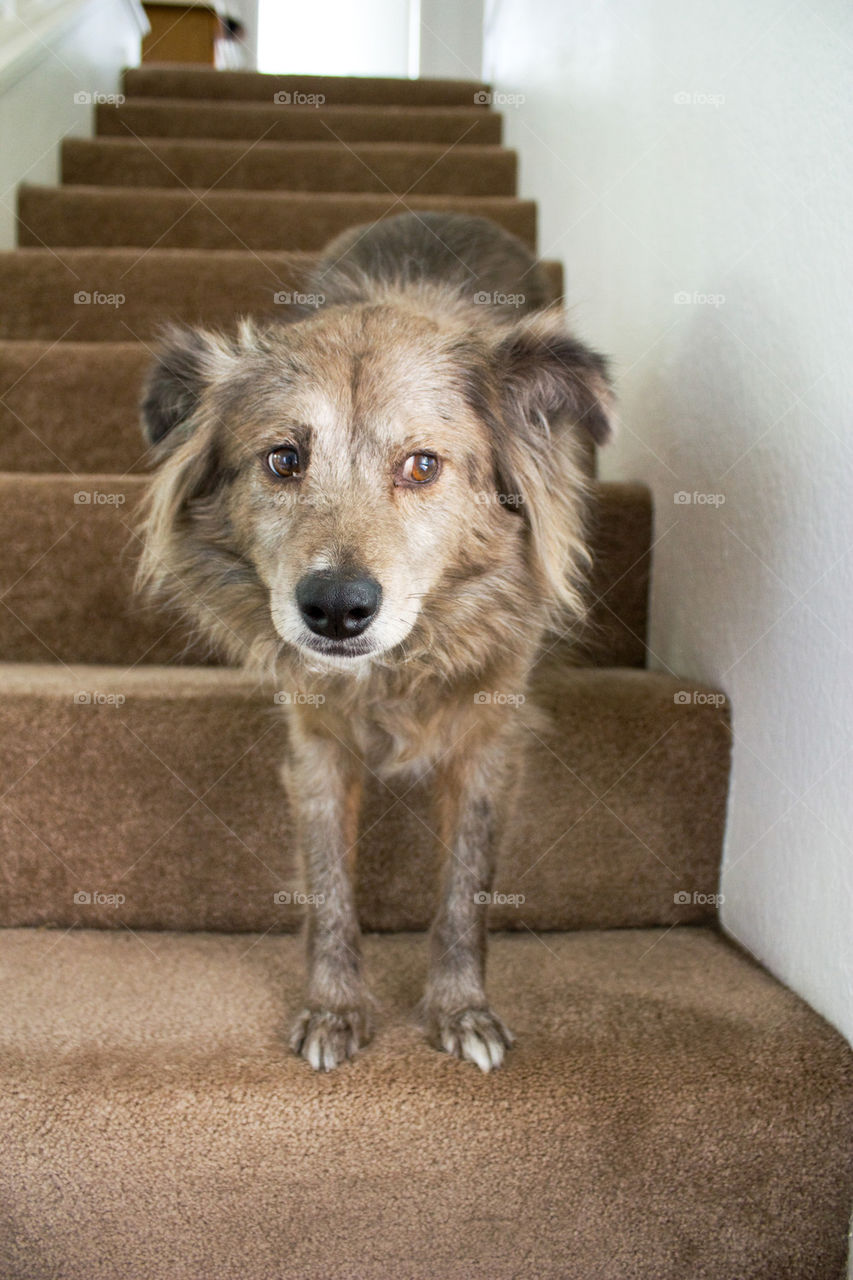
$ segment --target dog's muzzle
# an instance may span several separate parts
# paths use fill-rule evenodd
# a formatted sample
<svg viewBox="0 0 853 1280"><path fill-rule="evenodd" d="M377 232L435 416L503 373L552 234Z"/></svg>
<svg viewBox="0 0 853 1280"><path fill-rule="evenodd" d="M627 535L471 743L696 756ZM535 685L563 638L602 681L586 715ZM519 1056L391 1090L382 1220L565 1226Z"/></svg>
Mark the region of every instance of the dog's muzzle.
<svg viewBox="0 0 853 1280"><path fill-rule="evenodd" d="M347 575L333 570L319 570L305 575L296 586L295 597L303 620L312 633L330 640L344 640L363 634L379 610L382 593L380 584L372 577Z"/></svg>

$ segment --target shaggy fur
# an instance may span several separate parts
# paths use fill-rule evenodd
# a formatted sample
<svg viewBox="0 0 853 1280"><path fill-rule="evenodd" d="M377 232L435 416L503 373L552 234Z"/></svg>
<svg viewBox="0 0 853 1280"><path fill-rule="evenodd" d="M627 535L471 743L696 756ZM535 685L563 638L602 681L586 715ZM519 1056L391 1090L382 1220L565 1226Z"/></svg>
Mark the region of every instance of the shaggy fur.
<svg viewBox="0 0 853 1280"><path fill-rule="evenodd" d="M142 407L145 430L161 461L149 491L139 583L173 600L232 661L275 670L280 686L297 691L289 706L290 750L284 774L312 901L308 917L309 992L291 1043L316 1068L327 1070L355 1052L370 1036L370 999L363 979L351 874L363 774L434 778L437 836L447 853L443 902L431 934L430 972L421 1012L431 1042L488 1070L500 1064L512 1037L485 999L486 898L519 757L517 719L505 702L523 694L545 629L581 611L579 586L587 559L583 531L584 483L577 453L581 431L603 443L610 431L606 363L566 332L559 313L538 311L544 293L535 264L522 244L488 221L456 215L408 214L347 233L329 246L308 289L324 301L279 325L243 322L234 338L192 329L167 332ZM305 586L354 582L373 591L371 606L348 613L353 635L318 634L304 605ZM282 479L270 467L279 450L298 460L297 472Z"/></svg>

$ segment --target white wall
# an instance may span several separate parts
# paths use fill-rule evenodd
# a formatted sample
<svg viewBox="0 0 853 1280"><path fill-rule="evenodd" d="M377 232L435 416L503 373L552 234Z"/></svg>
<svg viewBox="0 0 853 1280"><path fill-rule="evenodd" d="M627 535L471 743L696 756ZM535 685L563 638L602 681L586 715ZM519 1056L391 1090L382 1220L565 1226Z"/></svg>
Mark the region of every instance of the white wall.
<svg viewBox="0 0 853 1280"><path fill-rule="evenodd" d="M526 94L524 105L507 109L508 141L521 150L521 191L541 201L541 249L567 264L569 294L582 334L614 356L625 426L603 469L612 478L644 478L654 490L657 520L651 632L654 665L723 688L733 703L735 732L733 785L722 883L724 927L849 1036L853 1036L853 735L853 480L851 242L853 107L853 14L843 0L718 0L713 6L674 0L607 0L567 6L564 0L491 0L487 4L484 71L500 90ZM725 496L722 505L674 504L678 492Z"/></svg>
<svg viewBox="0 0 853 1280"><path fill-rule="evenodd" d="M483 0L358 0L314 0L312 4L286 5L279 0L240 0L244 4L258 5L258 67L261 71L310 74L408 76L479 79L481 72L483 33Z"/></svg>
<svg viewBox="0 0 853 1280"><path fill-rule="evenodd" d="M407 76L409 69L409 0L305 0L292 4L283 4L281 0L260 0L258 12L258 69L262 71L303 74Z"/></svg>
<svg viewBox="0 0 853 1280"><path fill-rule="evenodd" d="M415 11L413 17L419 28L419 75L426 77L480 79L482 74L483 38L483 0L415 0Z"/></svg>
<svg viewBox="0 0 853 1280"><path fill-rule="evenodd" d="M87 3L46 3L42 0L23 0L3 18L0 61L0 249L13 248L16 242L16 190L19 182L57 183L59 175L59 146L63 135L88 136L93 132L94 106L74 100L78 95L115 94L119 89L121 67L140 62L142 9L126 0L91 0Z"/></svg>

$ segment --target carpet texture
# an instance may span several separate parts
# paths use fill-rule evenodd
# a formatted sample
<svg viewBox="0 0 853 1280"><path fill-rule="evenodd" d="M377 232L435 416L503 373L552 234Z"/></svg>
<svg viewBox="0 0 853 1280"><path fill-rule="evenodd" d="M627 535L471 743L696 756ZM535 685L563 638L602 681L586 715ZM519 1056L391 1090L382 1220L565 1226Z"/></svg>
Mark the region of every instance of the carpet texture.
<svg viewBox="0 0 853 1280"><path fill-rule="evenodd" d="M131 135L139 139L157 137L264 140L268 142L297 141L384 142L494 145L502 141L502 117L498 114L471 107L449 108L414 108L401 105L392 110L374 106L310 106L288 105L286 110L273 102L197 101L182 98L169 100L136 98L119 105L99 104L96 110L97 131L100 136Z"/></svg>
<svg viewBox="0 0 853 1280"><path fill-rule="evenodd" d="M278 771L283 756L286 730L274 696L299 692L260 687L239 673L153 667L31 667L11 664L0 668L0 844L15 851L0 875L0 924L230 930L295 930L303 917L295 895L304 888ZM726 709L705 701L679 702L680 682L648 672L613 669L595 673L544 663L530 700L550 713L550 728L527 727L518 805L499 860L491 922L497 928L553 930L692 923L714 919L729 762L729 729ZM386 785L368 777L358 861L358 911L365 927L381 930L425 929L436 909L440 859L429 783ZM122 894L123 903L99 900L98 894ZM525 708L506 708L528 726Z"/></svg>
<svg viewBox="0 0 853 1280"><path fill-rule="evenodd" d="M222 71L193 67L144 66L125 69L123 81L127 97L190 98L217 100L274 102L276 93L285 97L275 105L286 107L298 106L302 96L324 99L310 104L315 107L330 104L367 104L396 109L401 104L411 107L449 106L476 107L485 115L487 108L488 86L473 80L422 79L416 80L393 78L266 74L242 71Z"/></svg>
<svg viewBox="0 0 853 1280"><path fill-rule="evenodd" d="M151 341L167 320L227 327L240 315L281 316L296 294L305 288L314 258L304 253L185 249L98 249L88 248L0 253L0 340ZM559 263L544 263L551 294L555 302L562 297L562 273Z"/></svg>
<svg viewBox="0 0 853 1280"><path fill-rule="evenodd" d="M274 250L284 243L295 250L318 251L335 236L355 224L364 224L402 212L406 205L395 195L247 191L213 192L151 188L84 187L44 188L24 184L18 189L19 243L24 246L185 247ZM488 217L533 247L536 238L535 203L508 197L417 196L417 205L422 210L466 213Z"/></svg>
<svg viewBox="0 0 853 1280"><path fill-rule="evenodd" d="M301 878L278 774L286 732L278 701L306 691L266 688L192 644L178 619L132 600L134 514L145 478L136 407L154 336L168 319L228 329L240 315L282 319L308 280L314 253L338 230L405 209L450 208L488 214L536 247L536 204L517 197L517 165L486 87L475 82L293 77L149 66L126 72L124 104L95 107L97 138L64 140L61 187L22 187L19 250L0 254L0 1131L0 1280L656 1280L841 1280L853 1186L853 1054L838 1034L719 932L716 909L732 736L725 697L691 680L644 670L653 531L650 495L641 484L593 484L588 625L578 634L551 637L523 707L506 706L525 726L517 810L504 839L492 906L488 988L518 1040L504 1068L490 1076L428 1048L411 1019L425 976L427 925L435 906L438 863L427 787L369 785L355 888L379 1019L375 1042L333 1076L316 1076L285 1044L303 989ZM562 299L562 268L544 263L552 301Z"/></svg>
<svg viewBox="0 0 853 1280"><path fill-rule="evenodd" d="M0 1248L3 1275L84 1280L201 1280L341 1280L436 1279L623 1280L639 1276L664 1280L839 1280L853 1168L843 1142L853 1100L849 1053L840 1037L787 991L707 929L496 937L492 942L488 988L496 1007L519 1037L503 1069L489 1077L428 1047L410 1021L424 978L425 938L402 935L366 939L367 970L379 1003L377 1037L355 1061L329 1076L317 1076L282 1043L288 1021L298 1010L303 954L296 938L14 930L0 936L3 1018L0 1024L0 1102L7 1225Z"/></svg>
<svg viewBox="0 0 853 1280"><path fill-rule="evenodd" d="M65 139L62 148L62 183L92 186L235 188L322 192L407 192L407 196L445 194L468 196L512 196L516 190L516 154L504 148L460 145L450 150L444 145L362 144L341 148L331 135L325 143L258 143L249 151L242 142L147 139L142 147L136 139Z"/></svg>
<svg viewBox="0 0 853 1280"><path fill-rule="evenodd" d="M75 470L78 474L0 475L0 543L6 550L0 562L0 661L120 664L195 661L209 656L206 648L188 646L188 632L178 616L143 601L131 591L140 544L135 532L144 482L142 477L78 472L79 456L69 451L70 441L54 440L54 463ZM591 606L587 627L579 632L583 657L597 665L643 665L647 586L642 570L650 542L650 497L642 485L599 485L592 511L594 544L602 546L587 591ZM141 449L128 440L127 467L140 463Z"/></svg>

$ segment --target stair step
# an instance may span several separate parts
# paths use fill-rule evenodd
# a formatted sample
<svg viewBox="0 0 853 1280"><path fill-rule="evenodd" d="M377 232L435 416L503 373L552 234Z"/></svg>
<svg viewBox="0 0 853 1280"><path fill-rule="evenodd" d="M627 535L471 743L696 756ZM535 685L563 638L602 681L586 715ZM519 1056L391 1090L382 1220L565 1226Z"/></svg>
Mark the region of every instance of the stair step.
<svg viewBox="0 0 853 1280"><path fill-rule="evenodd" d="M646 645L653 537L653 507L651 493L644 484L620 482L597 484L598 499L591 507L588 531L589 544L593 551L593 568L587 592L590 611L585 630L553 648L566 664L579 660L598 666L646 666L648 654Z"/></svg>
<svg viewBox="0 0 853 1280"><path fill-rule="evenodd" d="M353 1064L319 1076L288 1051L285 1032L301 1006L302 948L298 937L220 937L111 931L9 931L0 938L3 1015L0 1110L9 1193L3 1219L8 1275L107 1280L128 1272L149 1278L216 1276L218 1280L291 1280L327 1276L380 1280L404 1272L414 1280L442 1277L591 1277L830 1280L842 1276L852 1187L850 1052L842 1037L809 1007L709 928L493 936L489 962L489 992L519 1040L502 1069L489 1077L426 1046L411 1018L425 978L425 939L417 934L366 938L365 960L378 1000L376 1037Z"/></svg>
<svg viewBox="0 0 853 1280"><path fill-rule="evenodd" d="M314 192L393 192L407 195L514 196L516 179L516 154L500 147L417 145L395 143L340 145L330 135L326 143L259 143L247 149L245 142L105 138L93 139L66 138L62 145L62 182L70 184L101 186L267 189Z"/></svg>
<svg viewBox="0 0 853 1280"><path fill-rule="evenodd" d="M297 894L302 887L278 772L286 732L273 691L232 669L128 667L7 666L0 668L0 792L0 842L6 865L1 924L226 930L297 929L303 908L274 901L275 892ZM570 671L555 661L543 665L530 698L550 712L551 728L528 733L526 778L499 866L495 891L511 898L493 907L493 924L502 928L570 929L662 925L714 918L730 754L727 711L712 701L677 701L683 683L665 675L617 669ZM429 780L411 789L408 780L388 786L370 779L359 854L358 909L366 929L425 929L437 905L440 859ZM120 912L109 902L75 903L76 892L124 894ZM526 718L525 708L508 707L506 714Z"/></svg>
<svg viewBox="0 0 853 1280"><path fill-rule="evenodd" d="M151 348L143 342L101 343L64 341L56 343L0 342L0 472L71 473L119 474L147 469L147 451L143 447L138 408L143 377L153 360Z"/></svg>
<svg viewBox="0 0 853 1280"><path fill-rule="evenodd" d="M212 138L275 142L307 141L356 143L377 142L453 144L500 144L502 137L502 115L476 107L400 107L327 105L322 108L278 105L270 102L193 101L188 99L137 98L119 105L99 104L95 109L96 131L99 136L129 135L140 138L167 137L183 139Z"/></svg>
<svg viewBox="0 0 853 1280"><path fill-rule="evenodd" d="M18 193L19 239L21 246L181 247L226 249L319 251L335 236L349 227L406 211L453 211L488 217L534 248L536 237L536 202L507 197L416 196L410 201L392 195L315 193L220 192L104 187L41 187L22 183Z"/></svg>
<svg viewBox="0 0 853 1280"><path fill-rule="evenodd" d="M190 249L88 249L64 249L58 254L45 248L0 252L0 290L5 301L0 313L0 339L22 339L126 342L130 340L149 341L167 320L177 320L217 327L229 327L239 315L283 315L280 299L303 288L315 258L306 254ZM562 267L558 262L544 262L554 302L562 295ZM93 300L83 305L74 301L80 294Z"/></svg>
<svg viewBox="0 0 853 1280"><path fill-rule="evenodd" d="M144 373L153 361L152 349L147 343L88 343L67 341L50 344L24 341L0 342L0 471L122 473L147 469L142 447L138 409Z"/></svg>
<svg viewBox="0 0 853 1280"><path fill-rule="evenodd" d="M0 544L5 548L0 567L0 661L122 664L201 661L207 649L189 647L186 629L175 615L139 602L130 591L139 547L134 531L145 480L144 476L0 474ZM650 498L643 486L602 485L597 488L596 540L602 547L592 579L592 597L603 602L592 609L590 634L583 637L585 658L596 665L639 663L644 661L646 591L642 566L650 544ZM638 578L628 570L639 564Z"/></svg>
<svg viewBox="0 0 853 1280"><path fill-rule="evenodd" d="M292 108L303 103L311 107L356 104L393 107L467 106L487 110L488 86L477 80L419 79L384 77L345 77L322 75L267 74L257 72L193 67L144 66L125 69L123 78L126 97L184 98L223 101L259 101Z"/></svg>

